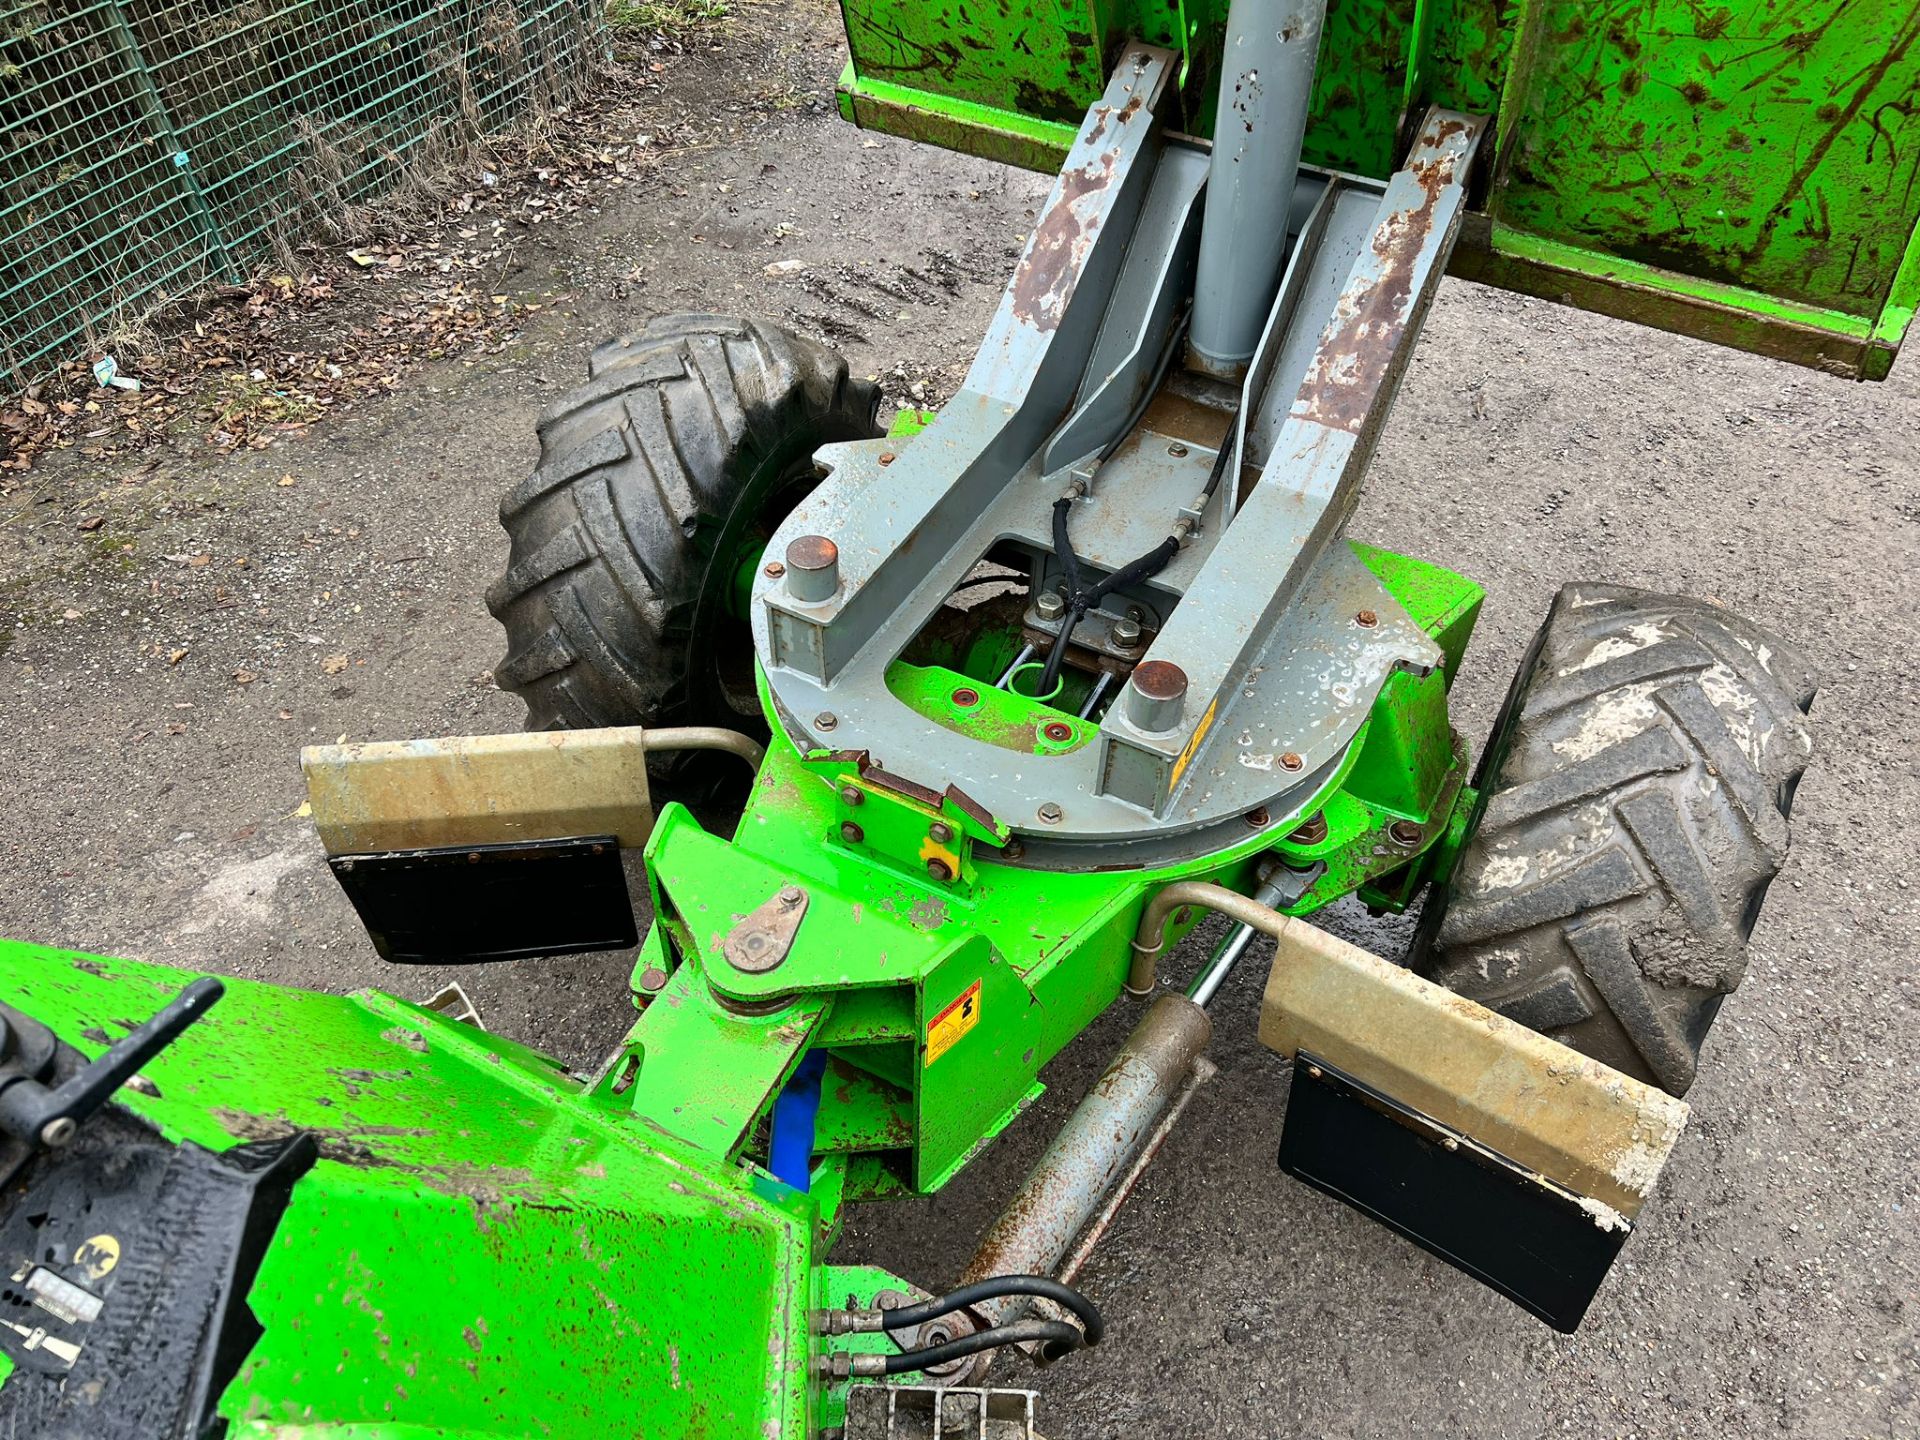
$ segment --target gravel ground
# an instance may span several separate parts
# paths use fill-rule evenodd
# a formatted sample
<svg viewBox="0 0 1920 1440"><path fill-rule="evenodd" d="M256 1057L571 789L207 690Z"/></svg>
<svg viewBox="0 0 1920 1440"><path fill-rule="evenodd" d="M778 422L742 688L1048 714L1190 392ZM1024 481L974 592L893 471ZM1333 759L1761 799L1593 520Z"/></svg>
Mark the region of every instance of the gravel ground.
<svg viewBox="0 0 1920 1440"><path fill-rule="evenodd" d="M1887 656L1913 652L1920 521L1920 379L1910 358L1885 385L1863 386L1451 281L1442 286L1351 532L1474 575L1491 593L1456 693L1461 729L1482 736L1532 630L1563 580L1587 576L1708 595L1765 622L1812 653L1826 680L1813 714L1822 748L1797 797L1794 853L1757 930L1748 982L1713 1032L1691 1123L1655 1200L1578 1336L1559 1337L1446 1267L1275 1171L1284 1067L1253 1040L1260 955L1243 964L1218 1007L1218 1079L1197 1100L1086 1275L1116 1340L1036 1380L1052 1436L1897 1436L1920 1434L1920 1254L1913 1098L1920 1042L1915 853L1855 865L1859 842L1912 835L1920 807L1919 684ZM963 370L1046 181L854 131L833 117L834 15L814 3L747 8L711 45L669 60L661 109L685 141L649 178L527 241L502 284L543 308L506 353L427 365L388 396L266 451L213 460L189 443L107 466L54 455L0 513L0 678L7 698L0 761L0 934L331 989L381 985L418 999L444 976L380 967L300 821L302 743L512 729L522 712L490 682L501 639L478 597L505 560L496 499L531 462L533 421L600 338L668 310L752 312L839 337L857 370L882 377L896 400L944 397ZM977 1237L1131 1022L1116 1011L1053 1068L1050 1095L942 1197L858 1215L840 1252L934 1285L953 1279ZM626 964L617 955L463 971L492 1027L586 1064L622 1031ZM1391 955L1408 929L1341 912L1334 928Z"/></svg>

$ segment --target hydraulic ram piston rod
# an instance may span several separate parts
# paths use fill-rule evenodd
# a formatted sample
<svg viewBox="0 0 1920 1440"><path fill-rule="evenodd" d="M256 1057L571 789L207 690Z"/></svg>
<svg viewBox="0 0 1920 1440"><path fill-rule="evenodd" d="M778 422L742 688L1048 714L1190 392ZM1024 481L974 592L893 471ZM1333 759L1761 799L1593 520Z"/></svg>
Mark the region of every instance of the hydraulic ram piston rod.
<svg viewBox="0 0 1920 1440"><path fill-rule="evenodd" d="M1276 292L1287 251L1289 212L1300 161L1327 0L1233 0L1228 18L1198 260L1189 345L1189 361L1210 374L1234 379L1252 356Z"/></svg>
<svg viewBox="0 0 1920 1440"><path fill-rule="evenodd" d="M1222 939L1185 996L1169 993L1158 997L1027 1178L970 1262L961 1284L1005 1274L1076 1274L1194 1093L1215 1071L1204 1055L1212 1033L1206 1008L1256 932L1243 924ZM1033 1303L1028 1296L1008 1296L975 1306L985 1325L1002 1325L1020 1318ZM1255 894L1255 903L1266 906L1279 896L1278 886L1269 881ZM973 1372L982 1376L990 1360L982 1359Z"/></svg>

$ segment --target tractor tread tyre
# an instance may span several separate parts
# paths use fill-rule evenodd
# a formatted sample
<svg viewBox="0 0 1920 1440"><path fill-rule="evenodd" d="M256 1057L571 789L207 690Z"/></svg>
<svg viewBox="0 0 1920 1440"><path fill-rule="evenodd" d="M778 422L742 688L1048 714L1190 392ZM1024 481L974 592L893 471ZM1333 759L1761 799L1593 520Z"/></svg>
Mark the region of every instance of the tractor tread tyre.
<svg viewBox="0 0 1920 1440"><path fill-rule="evenodd" d="M750 639L745 624L727 615L735 565L755 536L763 540L812 482L811 455L819 445L874 437L878 394L870 383L850 378L846 361L819 345L757 321L706 315L676 315L653 320L638 333L600 345L591 355L587 382L547 411L538 424L539 465L504 496L499 513L511 541L507 572L487 590L487 605L507 631L508 653L495 670L497 682L526 701L528 729L713 724L764 734L750 676ZM747 670L746 682L725 683L721 662Z"/></svg>
<svg viewBox="0 0 1920 1440"><path fill-rule="evenodd" d="M1772 635L1704 601L1612 586L1574 584L1561 591L1515 682L1478 778L1484 807L1444 898L1427 968L1446 986L1623 1071L1680 1095L1694 1082L1702 1041L1722 1000L1744 977L1747 943L1767 888L1786 858L1791 798L1813 749L1806 716L1816 690L1808 668Z"/></svg>

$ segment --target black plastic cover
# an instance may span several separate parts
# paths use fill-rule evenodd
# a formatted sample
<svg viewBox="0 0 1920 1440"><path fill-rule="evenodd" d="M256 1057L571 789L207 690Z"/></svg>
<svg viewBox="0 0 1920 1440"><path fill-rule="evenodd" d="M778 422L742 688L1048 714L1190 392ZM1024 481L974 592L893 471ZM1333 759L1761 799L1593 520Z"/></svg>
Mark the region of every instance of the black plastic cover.
<svg viewBox="0 0 1920 1440"><path fill-rule="evenodd" d="M329 863L382 958L399 964L459 964L632 947L639 941L618 840L608 835L516 843L464 846L333 857Z"/></svg>
<svg viewBox="0 0 1920 1440"><path fill-rule="evenodd" d="M1632 1227L1604 1208L1583 1206L1582 1198L1304 1052L1297 1056L1279 1154L1279 1168L1368 1215L1500 1293L1564 1333L1575 1331Z"/></svg>

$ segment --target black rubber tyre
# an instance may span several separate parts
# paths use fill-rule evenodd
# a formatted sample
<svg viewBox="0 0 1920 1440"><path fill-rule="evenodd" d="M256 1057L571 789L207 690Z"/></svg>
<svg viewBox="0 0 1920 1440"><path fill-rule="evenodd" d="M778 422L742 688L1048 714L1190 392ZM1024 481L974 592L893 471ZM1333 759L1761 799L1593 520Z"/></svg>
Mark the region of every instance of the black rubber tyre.
<svg viewBox="0 0 1920 1440"><path fill-rule="evenodd" d="M728 605L735 574L816 482L810 456L822 444L874 437L878 395L871 383L850 378L846 361L819 345L756 321L701 315L656 318L638 334L603 344L592 353L588 382L548 411L539 424L540 462L502 501L499 513L512 541L507 573L487 591L487 604L507 630L508 654L496 669L497 683L526 700L529 730L615 725L720 725L765 735L754 691L750 632Z"/></svg>
<svg viewBox="0 0 1920 1440"><path fill-rule="evenodd" d="M1723 999L1744 977L1747 944L1767 889L1787 854L1790 801L1813 748L1805 717L1816 690L1808 668L1771 635L1730 613L1697 600L1593 583L1563 588L1517 677L1477 778L1485 806L1429 930L1426 969L1448 987L1620 1070L1683 1095L1695 1078L1702 1041Z"/></svg>

